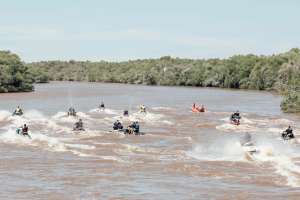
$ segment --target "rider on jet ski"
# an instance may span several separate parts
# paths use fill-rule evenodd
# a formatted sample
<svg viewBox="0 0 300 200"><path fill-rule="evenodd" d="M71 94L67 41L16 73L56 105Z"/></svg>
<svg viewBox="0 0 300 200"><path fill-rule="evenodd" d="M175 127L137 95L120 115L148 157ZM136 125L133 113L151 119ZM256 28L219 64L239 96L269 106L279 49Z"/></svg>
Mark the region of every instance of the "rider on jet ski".
<svg viewBox="0 0 300 200"><path fill-rule="evenodd" d="M238 110L233 114L233 115L237 117L239 120L241 118Z"/></svg>
<svg viewBox="0 0 300 200"><path fill-rule="evenodd" d="M293 138L294 137L293 130L290 125L287 130L286 128L286 131L282 133L282 136L285 138L287 136L291 138Z"/></svg>
<svg viewBox="0 0 300 200"><path fill-rule="evenodd" d="M240 142L241 146L242 146L247 143L250 143L251 141L251 136L247 131L246 134L242 137L240 138Z"/></svg>
<svg viewBox="0 0 300 200"><path fill-rule="evenodd" d="M123 116L128 116L129 115L129 111L125 108L125 110L123 112Z"/></svg>
<svg viewBox="0 0 300 200"><path fill-rule="evenodd" d="M115 130L119 129L123 129L123 127L121 123L120 123L118 119L114 124L113 130L114 129Z"/></svg>
<svg viewBox="0 0 300 200"><path fill-rule="evenodd" d="M204 112L205 110L204 106L202 104L202 107L197 110L200 112Z"/></svg>
<svg viewBox="0 0 300 200"><path fill-rule="evenodd" d="M143 105L141 108L141 113L146 113L146 107Z"/></svg>
<svg viewBox="0 0 300 200"><path fill-rule="evenodd" d="M18 107L20 106L18 106L14 113L15 114L20 114L22 111L23 110Z"/></svg>
<svg viewBox="0 0 300 200"><path fill-rule="evenodd" d="M31 139L30 135L28 134L28 130L29 130L27 126L26 125L25 123L21 133L20 134L24 136L26 135Z"/></svg>
<svg viewBox="0 0 300 200"><path fill-rule="evenodd" d="M76 112L75 112L74 108L70 107L72 108L69 109L68 116L76 116Z"/></svg>
<svg viewBox="0 0 300 200"><path fill-rule="evenodd" d="M75 130L77 131L78 130L82 130L83 128L83 123L81 119L79 119L79 121L75 123Z"/></svg>
<svg viewBox="0 0 300 200"><path fill-rule="evenodd" d="M100 106L100 109L104 109L104 106L105 108L103 101Z"/></svg>

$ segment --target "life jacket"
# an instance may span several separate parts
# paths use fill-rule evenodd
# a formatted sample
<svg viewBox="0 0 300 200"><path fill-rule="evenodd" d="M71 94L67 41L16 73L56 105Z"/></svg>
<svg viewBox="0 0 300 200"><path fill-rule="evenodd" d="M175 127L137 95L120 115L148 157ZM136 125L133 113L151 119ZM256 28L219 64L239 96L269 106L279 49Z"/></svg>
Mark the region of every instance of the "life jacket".
<svg viewBox="0 0 300 200"><path fill-rule="evenodd" d="M28 127L27 126L23 128L23 133L27 133L28 131Z"/></svg>
<svg viewBox="0 0 300 200"><path fill-rule="evenodd" d="M124 113L124 115L127 115L128 114L128 110L125 110Z"/></svg>
<svg viewBox="0 0 300 200"><path fill-rule="evenodd" d="M101 104L101 107L104 107L104 104Z"/></svg>
<svg viewBox="0 0 300 200"><path fill-rule="evenodd" d="M145 107L144 106L140 108L142 109L140 110L145 111Z"/></svg>
<svg viewBox="0 0 300 200"><path fill-rule="evenodd" d="M192 107L195 108L195 102Z"/></svg>
<svg viewBox="0 0 300 200"><path fill-rule="evenodd" d="M139 124L138 123L134 125L136 125L136 127L134 128L139 129Z"/></svg>
<svg viewBox="0 0 300 200"><path fill-rule="evenodd" d="M20 112L20 108L17 108L16 111L18 114Z"/></svg>

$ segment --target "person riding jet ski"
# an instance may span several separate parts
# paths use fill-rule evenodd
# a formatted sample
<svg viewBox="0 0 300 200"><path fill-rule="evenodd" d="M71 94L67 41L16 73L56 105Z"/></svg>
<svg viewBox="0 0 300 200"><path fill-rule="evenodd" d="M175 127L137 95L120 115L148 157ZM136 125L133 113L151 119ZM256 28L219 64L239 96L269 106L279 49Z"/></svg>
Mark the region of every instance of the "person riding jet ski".
<svg viewBox="0 0 300 200"><path fill-rule="evenodd" d="M129 112L125 107L125 110L123 112L123 116L125 117L129 117Z"/></svg>
<svg viewBox="0 0 300 200"><path fill-rule="evenodd" d="M22 109L19 108L19 105L13 114L14 115L22 115L23 114Z"/></svg>
<svg viewBox="0 0 300 200"><path fill-rule="evenodd" d="M241 119L238 109L234 114L233 112L233 116L235 116L239 119Z"/></svg>
<svg viewBox="0 0 300 200"><path fill-rule="evenodd" d="M123 129L123 127L121 123L120 123L118 119L114 124L113 130L114 128L114 130Z"/></svg>
<svg viewBox="0 0 300 200"><path fill-rule="evenodd" d="M31 140L30 134L29 136L28 131L29 130L27 126L26 125L25 123L21 133L19 134L25 136L27 135Z"/></svg>
<svg viewBox="0 0 300 200"><path fill-rule="evenodd" d="M287 130L286 128L286 131L282 133L282 137L285 138L285 137L294 138L293 130L290 125Z"/></svg>
<svg viewBox="0 0 300 200"><path fill-rule="evenodd" d="M251 136L247 131L246 134L242 137L240 138L240 142L241 146L242 146L247 143L250 143L251 141Z"/></svg>
<svg viewBox="0 0 300 200"><path fill-rule="evenodd" d="M99 107L101 111L101 109L104 110L105 108L103 101Z"/></svg>
<svg viewBox="0 0 300 200"><path fill-rule="evenodd" d="M138 133L139 131L139 123L137 121L135 124L135 129L133 129L133 133L134 132Z"/></svg>
<svg viewBox="0 0 300 200"><path fill-rule="evenodd" d="M146 107L143 105L141 108L140 114L141 113L147 114L146 113Z"/></svg>
<svg viewBox="0 0 300 200"><path fill-rule="evenodd" d="M80 130L84 131L83 124L82 120L80 118L79 121L75 123L75 125L74 130L78 131L82 131Z"/></svg>
<svg viewBox="0 0 300 200"><path fill-rule="evenodd" d="M69 109L68 116L75 116L76 118L76 113L74 109L75 108L70 107L72 108Z"/></svg>
<svg viewBox="0 0 300 200"><path fill-rule="evenodd" d="M201 108L198 108L198 111L201 112L205 112L205 109L203 105L202 106Z"/></svg>

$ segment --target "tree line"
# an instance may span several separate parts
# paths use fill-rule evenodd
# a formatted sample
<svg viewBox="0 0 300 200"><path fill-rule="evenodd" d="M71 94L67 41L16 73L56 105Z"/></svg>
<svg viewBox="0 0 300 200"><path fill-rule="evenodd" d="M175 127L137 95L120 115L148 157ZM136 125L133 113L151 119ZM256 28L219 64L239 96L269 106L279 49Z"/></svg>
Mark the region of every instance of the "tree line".
<svg viewBox="0 0 300 200"><path fill-rule="evenodd" d="M294 48L283 54L267 56L261 55L259 56L251 54L247 55L236 55L226 59L187 59L173 58L166 56L156 59L149 59L121 62L107 62L103 61L99 62L81 61L69 60L71 61L46 61L23 64L27 67L31 78L30 82L42 83L50 81L82 81L112 83L142 84L149 85L188 86L231 88L249 89L275 91L285 94L285 97L281 104L281 108L289 112L300 112L300 106L299 88L300 78L300 57L299 48Z"/></svg>
<svg viewBox="0 0 300 200"><path fill-rule="evenodd" d="M34 86L32 85L33 81L33 77L31 76L27 65L23 62L21 60L16 54L13 54L9 51L0 51L0 93L15 92L29 92L34 91Z"/></svg>

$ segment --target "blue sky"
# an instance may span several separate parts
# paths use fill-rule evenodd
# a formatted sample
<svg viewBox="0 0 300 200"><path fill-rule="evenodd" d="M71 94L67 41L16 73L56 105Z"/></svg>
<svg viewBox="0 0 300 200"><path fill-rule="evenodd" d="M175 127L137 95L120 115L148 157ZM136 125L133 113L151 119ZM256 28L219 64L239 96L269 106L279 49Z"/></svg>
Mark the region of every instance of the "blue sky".
<svg viewBox="0 0 300 200"><path fill-rule="evenodd" d="M116 62L140 59L157 58L168 55L174 57L198 59L217 58L227 58L234 55L241 54L271 55L285 52L294 47L300 47L300 11L300 0L213 0L209 1L195 0L176 1L162 0L158 1L154 0L148 1L134 0L112 1L92 0L80 1L76 0L44 1L30 0L24 1L11 0L13 1L2 1L0 7L0 50L8 50L20 56L24 62L33 62L53 60L84 60L98 61L102 60Z"/></svg>

